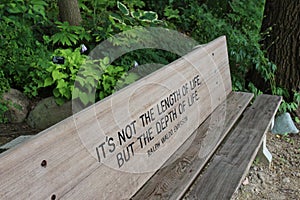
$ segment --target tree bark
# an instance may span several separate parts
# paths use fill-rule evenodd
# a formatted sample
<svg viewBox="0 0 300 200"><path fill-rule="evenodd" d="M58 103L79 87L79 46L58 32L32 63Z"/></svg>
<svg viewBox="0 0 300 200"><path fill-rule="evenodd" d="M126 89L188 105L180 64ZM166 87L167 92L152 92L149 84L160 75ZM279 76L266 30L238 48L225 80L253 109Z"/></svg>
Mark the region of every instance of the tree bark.
<svg viewBox="0 0 300 200"><path fill-rule="evenodd" d="M59 13L61 21L65 21L69 22L70 25L79 26L82 20L79 8L78 1L76 0L58 0Z"/></svg>
<svg viewBox="0 0 300 200"><path fill-rule="evenodd" d="M292 99L293 90L300 91L300 22L300 0L266 0L264 15L261 31L263 33L267 33L266 37L262 42L264 51L266 49L267 56L271 62L273 62L277 67L276 77L275 80L277 85L287 89Z"/></svg>

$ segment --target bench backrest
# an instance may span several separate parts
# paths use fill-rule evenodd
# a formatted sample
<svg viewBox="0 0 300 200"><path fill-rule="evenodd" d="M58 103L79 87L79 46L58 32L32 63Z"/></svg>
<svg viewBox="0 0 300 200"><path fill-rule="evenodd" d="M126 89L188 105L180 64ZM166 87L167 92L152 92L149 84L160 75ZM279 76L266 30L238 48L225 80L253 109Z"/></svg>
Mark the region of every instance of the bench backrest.
<svg viewBox="0 0 300 200"><path fill-rule="evenodd" d="M125 88L117 92L113 95L95 104L40 133L32 139L9 151L4 153L0 157L0 199L95 199L127 199L137 191L166 161L225 98L231 91L231 82L226 43L226 38L223 36L203 46L195 48L192 52Z"/></svg>

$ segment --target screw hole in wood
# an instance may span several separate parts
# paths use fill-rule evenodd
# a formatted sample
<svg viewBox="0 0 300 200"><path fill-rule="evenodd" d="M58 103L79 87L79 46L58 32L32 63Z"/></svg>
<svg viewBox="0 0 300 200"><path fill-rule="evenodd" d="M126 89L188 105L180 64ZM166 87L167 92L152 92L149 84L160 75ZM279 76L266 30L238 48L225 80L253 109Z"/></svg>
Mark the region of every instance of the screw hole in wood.
<svg viewBox="0 0 300 200"><path fill-rule="evenodd" d="M56 200L56 195L54 193L51 197L51 200Z"/></svg>
<svg viewBox="0 0 300 200"><path fill-rule="evenodd" d="M47 162L48 161L44 160L41 162L41 166L45 168L46 168L47 164Z"/></svg>

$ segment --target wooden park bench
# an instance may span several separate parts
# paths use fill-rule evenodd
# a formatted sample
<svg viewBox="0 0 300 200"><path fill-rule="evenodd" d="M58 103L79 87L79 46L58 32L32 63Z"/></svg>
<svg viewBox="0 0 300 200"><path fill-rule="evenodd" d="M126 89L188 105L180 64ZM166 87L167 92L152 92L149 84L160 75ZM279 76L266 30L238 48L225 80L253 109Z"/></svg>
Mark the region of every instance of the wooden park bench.
<svg viewBox="0 0 300 200"><path fill-rule="evenodd" d="M190 53L121 90L109 97L79 112L44 131L13 149L7 151L0 155L0 199L51 199L79 199L179 199L185 196L189 199L230 199L245 176L259 149L263 144L266 133L281 101L281 96L261 95L251 104L253 94L232 91L226 40L223 36L203 46L196 48Z"/></svg>

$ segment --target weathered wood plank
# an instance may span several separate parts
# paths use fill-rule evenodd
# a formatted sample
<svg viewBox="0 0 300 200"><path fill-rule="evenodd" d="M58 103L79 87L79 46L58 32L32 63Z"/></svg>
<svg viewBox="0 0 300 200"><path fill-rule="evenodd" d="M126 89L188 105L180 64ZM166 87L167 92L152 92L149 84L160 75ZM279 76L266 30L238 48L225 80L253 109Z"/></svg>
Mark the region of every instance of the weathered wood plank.
<svg viewBox="0 0 300 200"><path fill-rule="evenodd" d="M253 94L245 93L239 93L233 92L227 97L226 101L221 104L202 125L198 127L193 134L177 151L167 162L143 187L138 193L134 195L133 200L146 199L179 199L185 192L204 166L205 164L211 156L247 106L253 97Z"/></svg>
<svg viewBox="0 0 300 200"><path fill-rule="evenodd" d="M193 132L226 97L231 91L231 84L225 36L221 37L201 48L196 49L189 54L103 100L44 131L29 141L22 144L17 148L0 155L0 199L47 199L51 198L62 199L126 199L135 193L165 162L182 144ZM152 120L144 125L141 120L141 115L154 112ZM125 163L125 153L121 156L124 162L120 164L120 155L125 151L132 154ZM152 149L156 144L160 144L159 152ZM167 107L165 101L173 101L171 106ZM174 101L174 92L180 96ZM150 128L154 129L150 137ZM163 144L161 138L167 138ZM195 84L189 85L193 79ZM150 149L154 152L149 156ZM124 139L120 138L123 132ZM164 130L160 131L157 126ZM179 109L181 104L181 114Z"/></svg>
<svg viewBox="0 0 300 200"><path fill-rule="evenodd" d="M205 199L210 200L221 199L223 200L231 198L232 194L236 191L249 169L262 142L263 136L267 131L272 119L276 113L281 101L281 97L268 95L262 95L257 98L252 106L245 112L243 117L239 123L229 135L224 144L218 152L214 156L208 167L200 178L195 183L195 184L189 193L189 199Z"/></svg>

